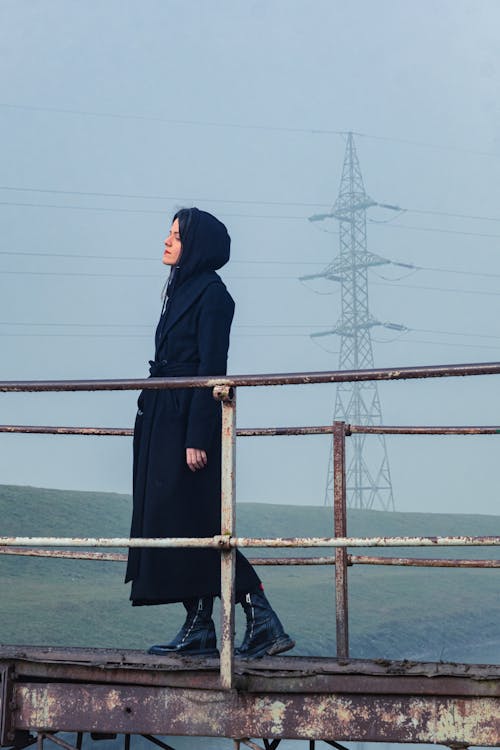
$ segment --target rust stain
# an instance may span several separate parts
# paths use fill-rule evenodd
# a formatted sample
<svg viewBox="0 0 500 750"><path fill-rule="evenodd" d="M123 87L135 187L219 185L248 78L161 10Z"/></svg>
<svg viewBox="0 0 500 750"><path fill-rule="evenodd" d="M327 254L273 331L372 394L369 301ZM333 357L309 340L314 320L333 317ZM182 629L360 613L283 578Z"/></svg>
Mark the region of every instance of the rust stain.
<svg viewBox="0 0 500 750"><path fill-rule="evenodd" d="M476 699L473 711L470 703L458 699L454 704L452 712L443 710L440 705L437 709L435 719L435 743L448 744L452 742L463 742L471 745L470 739L476 737L481 739L477 744L494 746L500 743L500 708L498 700L484 699L480 701Z"/></svg>
<svg viewBox="0 0 500 750"><path fill-rule="evenodd" d="M481 745L500 745L500 698L457 698L437 696L414 697L395 694L398 683L395 675L393 692L382 695L351 695L338 693L294 694L248 693L244 691L116 686L85 684L20 684L15 697L21 709L15 715L16 729L45 729L53 731L90 731L247 737L251 736L314 739L320 738L356 741L373 741Z"/></svg>

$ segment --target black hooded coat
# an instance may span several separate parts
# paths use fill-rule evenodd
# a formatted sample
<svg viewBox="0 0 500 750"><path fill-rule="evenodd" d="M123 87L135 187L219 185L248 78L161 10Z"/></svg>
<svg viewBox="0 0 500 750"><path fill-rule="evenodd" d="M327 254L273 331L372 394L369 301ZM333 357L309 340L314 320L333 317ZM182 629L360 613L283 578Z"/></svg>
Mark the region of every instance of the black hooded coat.
<svg viewBox="0 0 500 750"><path fill-rule="evenodd" d="M213 399L211 389L162 389L142 391L139 397L134 435L133 502L131 537L207 537L220 533L221 445L221 405ZM234 302L216 271L229 260L230 239L225 226L210 214L194 208L178 212L182 251L181 258L171 277L167 301L156 331L155 361L150 362L151 377L210 375L224 375L226 371L230 328L234 312ZM171 549L131 548L129 552L126 581L132 581L131 598L134 605L162 604L201 596L220 595L220 552L209 549ZM236 590L239 595L258 589L260 581L249 562L238 551L236 565ZM205 468L192 472L186 464L186 447L206 450L208 462Z"/></svg>

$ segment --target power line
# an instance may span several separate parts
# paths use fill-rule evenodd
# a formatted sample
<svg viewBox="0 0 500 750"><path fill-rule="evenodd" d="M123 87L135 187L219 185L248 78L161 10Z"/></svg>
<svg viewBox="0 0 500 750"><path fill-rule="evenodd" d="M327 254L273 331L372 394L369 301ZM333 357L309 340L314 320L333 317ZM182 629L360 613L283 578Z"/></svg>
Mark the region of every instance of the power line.
<svg viewBox="0 0 500 750"><path fill-rule="evenodd" d="M79 211L94 211L108 213L141 214L149 214L166 215L165 209L138 209L119 207L89 206L83 206L60 204L47 204L20 202L0 201L0 205L5 206L51 209L76 210ZM500 234L495 234L456 230L445 229L434 227L422 227L409 225L393 224L385 224L382 226L393 228L468 236L500 239ZM226 213L224 212L219 215L223 217L250 219L263 219L301 221L307 221L309 217L303 216L260 214L256 215L252 214ZM376 226L381 226L378 222L369 221ZM497 219L490 218L491 222Z"/></svg>
<svg viewBox="0 0 500 750"><path fill-rule="evenodd" d="M100 260L152 262L159 263L161 259L160 253L157 257L149 256L97 255L93 254L71 253L39 252L12 251L0 251L0 256L29 257L45 257L85 259ZM293 261L286 259L269 260L271 259L261 260L235 259L231 258L231 265L239 264L260 265L307 265L324 266L329 261ZM427 271L439 273L445 273L487 278L500 278L500 274L479 272L450 268L423 266L411 266L416 271ZM148 275L147 278L157 278L153 275ZM16 272L11 273L25 273L22 271ZM376 274L383 278L387 278Z"/></svg>
<svg viewBox="0 0 500 750"><path fill-rule="evenodd" d="M152 324L124 323L92 323L70 322L24 322L0 321L0 326L40 327L76 327L99 328L145 328L152 329ZM308 329L318 327L323 328L327 328L329 324L320 324L316 323L308 324L302 324L278 323L274 324L264 323L256 323L252 324L235 324L232 329L249 328L304 328Z"/></svg>
<svg viewBox="0 0 500 750"><path fill-rule="evenodd" d="M444 347L462 348L485 349L498 351L499 347L490 346L486 344L473 344L445 342L427 340L411 339L399 339L397 343L414 344L425 344L436 345ZM385 342L378 340L377 343L385 343Z"/></svg>
<svg viewBox="0 0 500 750"><path fill-rule="evenodd" d="M23 337L58 337L81 338L152 338L145 334L134 333L128 334L109 334L87 333L45 333L41 332L25 333L6 333L0 332L0 337L16 337L14 338Z"/></svg>
<svg viewBox="0 0 500 750"><path fill-rule="evenodd" d="M229 199L208 197L201 197L166 195L134 194L98 191L79 191L75 190L10 186L2 185L0 190L19 192L30 192L46 194L120 198L140 200L169 200L208 203L216 203L246 205L287 206L317 208L326 208L331 207L331 202L309 202ZM500 223L500 217L495 217L473 214L466 214L458 212L440 211L429 209L422 209L407 207L391 206L391 208L399 210L404 213L409 213L467 219ZM371 219L372 223L379 224L380 222ZM384 208L385 204L377 204L375 205Z"/></svg>
<svg viewBox="0 0 500 750"><path fill-rule="evenodd" d="M21 338L37 338L41 337L46 338L94 338L119 339L123 338L127 339L136 338L151 339L152 337L148 334L134 333L121 334L123 333L85 333L41 332L40 331L29 333L20 333L0 332L0 337ZM424 344L435 345L445 347L462 348L485 349L498 351L499 347L491 346L484 344L477 344L455 343L429 340L409 339L398 339L398 343L413 344ZM310 339L309 334L303 333L237 333L232 335L232 338L244 338L248 337L263 338L267 337L278 338L305 338ZM373 339L378 343L382 344L389 343L379 339ZM339 353L328 350L329 353Z"/></svg>
<svg viewBox="0 0 500 750"><path fill-rule="evenodd" d="M124 260L129 261L152 261L158 263L161 261L161 254L155 257L112 255L103 255L72 253L34 252L0 251L0 256L39 257L57 257L84 259L111 260L120 261ZM231 258L231 264L280 265L324 265L329 261L291 261L287 259L275 260L244 260Z"/></svg>
<svg viewBox="0 0 500 750"><path fill-rule="evenodd" d="M114 207L82 206L59 204L47 204L27 203L4 201L0 201L0 205L6 206L23 207L75 210L84 211L112 212L136 214L160 214L165 215L167 211L156 209L138 209ZM304 216L276 215L259 215L243 214L223 213L219 215L223 217L262 219L295 220L305 221L308 217Z"/></svg>
<svg viewBox="0 0 500 750"><path fill-rule="evenodd" d="M386 136L357 131L325 128L305 128L263 124L233 123L217 121L207 121L192 119L175 119L158 116L90 111L68 108L41 106L0 102L0 107L7 109L50 113L77 116L163 123L175 125L187 125L205 127L225 128L243 130L256 130L263 131L346 136L350 134L368 139L391 142L423 148L461 153L465 153L498 158L500 154L495 152L488 152L464 147L433 143L394 136Z"/></svg>
<svg viewBox="0 0 500 750"><path fill-rule="evenodd" d="M432 267L426 266L413 266L415 271L426 271L438 273L443 273L488 278L500 278L500 274L479 272L467 270L460 270L453 268ZM382 276L372 269L372 273L376 273L376 275L389 281L387 278Z"/></svg>
<svg viewBox="0 0 500 750"><path fill-rule="evenodd" d="M84 191L53 189L6 186L0 186L0 190L4 190L16 192L32 192L46 194L68 195L92 197L105 197L148 200L167 200L184 201L206 203L216 203L250 205L290 206L315 208L316 207L327 207L331 204L323 203L300 202L288 201L244 200L203 197L190 197L159 195L116 193L114 192L90 191Z"/></svg>
<svg viewBox="0 0 500 750"><path fill-rule="evenodd" d="M446 288L423 285L402 284L399 282L370 282L375 286L386 286L411 289L417 289L450 293L456 293L485 296L500 296L500 292L496 292L480 290L474 290L454 288Z"/></svg>
<svg viewBox="0 0 500 750"><path fill-rule="evenodd" d="M92 328L123 329L142 328L152 330L152 324L128 323L104 323L60 322L36 322L0 321L0 326L47 328ZM250 329L305 329L330 328L331 324L312 323L308 324L302 323L247 323L234 325L231 330ZM482 334L474 332L456 331L446 331L431 329L408 328L405 332L405 336L412 333L425 333L436 334L445 336L483 338L487 339L500 340L500 335ZM374 339L381 343L389 343L381 339ZM110 336L115 335L111 332Z"/></svg>
<svg viewBox="0 0 500 750"><path fill-rule="evenodd" d="M114 332L103 334L93 332L83 333L41 332L37 331L32 333L24 332L18 333L0 332L0 336L15 337L73 337L96 338L151 338L151 334L135 333L128 329L136 328L152 329L152 324L127 323L101 323L61 322L34 322L0 321L0 326L28 327L33 328L69 328L126 329L130 332L125 334ZM283 329L307 329L328 328L329 324L313 323L309 324L271 323L254 323L252 324L237 324L233 327L233 331L239 331L232 337L271 337L275 338L294 337L309 337L309 333L282 333ZM500 335L473 333L461 331L447 331L428 329L409 328L404 334L419 333L427 333L445 336L482 338L493 340L500 340ZM473 344L413 339L406 336L398 338L398 343L410 343L437 345L439 346L498 350L499 346L489 346L485 344ZM238 332L242 329L256 329L264 330L269 329L281 329L273 333L266 333ZM380 344L393 343L393 340L373 339Z"/></svg>
<svg viewBox="0 0 500 750"><path fill-rule="evenodd" d="M102 278L127 278L134 279L145 278L161 280L160 274L134 274L112 273L71 272L47 271L40 272L34 271L30 271L0 270L0 275L42 276L45 277L53 276L58 277L79 277ZM248 276L224 276L225 280L229 281L236 280L253 280L272 281L289 280L298 281L297 276L271 276L267 275L263 276Z"/></svg>
<svg viewBox="0 0 500 750"><path fill-rule="evenodd" d="M415 332L437 334L451 336L468 336L477 338L500 339L499 335L486 334L472 333L463 332L445 331L429 329L421 329L413 328L409 331Z"/></svg>
<svg viewBox="0 0 500 750"><path fill-rule="evenodd" d="M43 204L27 203L4 201L0 201L0 205L7 206L38 208L63 209L90 211L115 212L126 213L153 214L166 214L165 210L143 209L122 208L116 207L81 206L57 204Z"/></svg>
<svg viewBox="0 0 500 750"><path fill-rule="evenodd" d="M460 230L456 230L433 227L418 226L398 224L387 224L383 223L383 228L402 229L409 229L411 230L440 233L469 236L488 238L493 238L497 239L500 238L500 234L495 234L475 232ZM379 222L375 222L369 219L368 221L375 226L381 226ZM490 219L493 220L497 219Z"/></svg>
<svg viewBox="0 0 500 750"><path fill-rule="evenodd" d="M4 270L0 270L0 274L5 275L39 276L48 277L46 276L67 277L89 277L93 278L97 277L108 278L130 278L134 279L143 278L160 279L159 275L151 274L133 274L111 273L72 272L48 272Z"/></svg>
<svg viewBox="0 0 500 750"><path fill-rule="evenodd" d="M43 333L38 332L34 333L6 333L0 332L0 337L23 338L40 338L38 337L50 338L54 337L58 338L62 337L69 338L100 338L113 339L124 338L128 339L133 338L138 338L151 339L152 337L146 334L107 334L85 333ZM286 338L288 337L309 339L308 334L297 333L293 334L267 333L262 334L260 333L240 333L232 335L232 338L244 338L249 337L262 338L266 337L279 338Z"/></svg>
<svg viewBox="0 0 500 750"><path fill-rule="evenodd" d="M447 144L439 144L413 140L394 136L385 136L354 132L353 135L374 140L393 142L415 146L421 148L428 148L434 150L453 151L451 152L465 153L483 156L495 157L499 157L500 154L496 152L490 152L467 148L465 147L458 147Z"/></svg>
<svg viewBox="0 0 500 750"><path fill-rule="evenodd" d="M151 335L138 333L120 334L76 333L47 333L43 332L23 333L8 333L0 332L0 337L15 338L84 338L107 339L130 339L134 338L151 339ZM455 343L427 340L409 339L400 339L397 343L434 345L444 347L482 349L499 351L499 347L490 346L482 343L477 344ZM304 338L311 340L308 334L296 333L237 333L232 335L232 339L245 338ZM375 343L393 343L374 339ZM329 353L339 354L338 352L325 349Z"/></svg>
<svg viewBox="0 0 500 750"><path fill-rule="evenodd" d="M153 328L150 325L133 323L129 324L119 323L115 324L107 323L96 323L64 322L50 322L46 323L42 322L21 322L1 321L0 326L40 327L68 327L72 328L76 327L97 328Z"/></svg>
<svg viewBox="0 0 500 750"><path fill-rule="evenodd" d="M138 274L91 272L70 272L50 271L0 270L0 275L14 275L44 277L73 277L96 278L110 278L121 279L125 278L136 279L154 279L161 280L160 274ZM398 282L382 281L384 282L371 282L376 286L386 286L402 288L415 289L464 294L475 294L483 296L500 296L500 292L496 292L455 288L437 287L425 285L420 285L402 284ZM291 275L269 276L270 275L257 276L253 275L235 276L224 276L226 281L247 280L272 281L273 282L284 280L289 281L298 281L297 276Z"/></svg>
<svg viewBox="0 0 500 750"><path fill-rule="evenodd" d="M418 268L418 270L428 271L435 272L443 273L447 273L470 276L490 278L500 278L500 274L492 273L485 273L472 271L468 271L453 269L430 267L423 266Z"/></svg>
<svg viewBox="0 0 500 750"><path fill-rule="evenodd" d="M158 122L179 125L190 125L206 127L214 127L235 129L258 130L297 133L340 135L347 134L347 131L327 129L309 128L301 128L285 126L233 123L214 121L207 121L187 119L177 119L154 116L89 111L65 108L47 107L7 103L0 103L0 107L11 109L18 109L30 111L37 111L58 114L64 114L104 118Z"/></svg>
<svg viewBox="0 0 500 750"><path fill-rule="evenodd" d="M419 214L441 216L455 218L461 218L484 221L495 222L500 222L500 217L493 217L481 215L456 213L455 212L439 211L425 209L403 208L402 210L406 212Z"/></svg>
<svg viewBox="0 0 500 750"><path fill-rule="evenodd" d="M106 278L121 279L125 278L136 279L152 279L161 280L160 274L138 274L91 272L70 272L50 271L0 270L0 275L12 275L46 277L72 277L95 278ZM426 290L452 293L487 296L500 296L500 292L496 292L455 288L437 287L425 285L420 285L402 284L398 282L382 281L384 282L371 282L376 286L386 286L402 288ZM297 276L291 275L269 276L270 275L257 276L253 275L235 276L224 276L226 281L249 280L254 280L275 282L284 280L287 281L298 281Z"/></svg>

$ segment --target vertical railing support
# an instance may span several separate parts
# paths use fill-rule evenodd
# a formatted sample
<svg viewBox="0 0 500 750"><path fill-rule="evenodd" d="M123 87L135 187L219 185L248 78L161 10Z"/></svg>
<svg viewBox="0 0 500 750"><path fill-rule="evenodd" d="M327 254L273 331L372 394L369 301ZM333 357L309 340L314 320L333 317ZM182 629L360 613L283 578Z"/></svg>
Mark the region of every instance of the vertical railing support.
<svg viewBox="0 0 500 750"><path fill-rule="evenodd" d="M335 421L333 432L334 494L334 536L339 537L347 537L347 532L345 445L345 422ZM346 547L335 549L335 587L336 609L336 650L338 658L349 657L348 620L347 551Z"/></svg>
<svg viewBox="0 0 500 750"><path fill-rule="evenodd" d="M229 539L235 534L235 500L236 478L235 474L236 462L236 392L234 388L222 386L214 388L214 397L222 402L221 513L221 535ZM220 660L220 680L222 689L232 689L234 682L234 586L236 551L233 547L223 548L221 555L221 637Z"/></svg>

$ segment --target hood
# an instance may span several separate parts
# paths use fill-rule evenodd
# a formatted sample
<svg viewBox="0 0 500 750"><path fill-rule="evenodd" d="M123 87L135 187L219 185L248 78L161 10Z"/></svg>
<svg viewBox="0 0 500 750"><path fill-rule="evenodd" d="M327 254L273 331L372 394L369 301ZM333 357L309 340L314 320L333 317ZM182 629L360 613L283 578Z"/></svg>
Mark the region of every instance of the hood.
<svg viewBox="0 0 500 750"><path fill-rule="evenodd" d="M207 212L194 208L178 210L173 219L179 219L179 226L182 245L182 251L178 264L171 269L165 291L164 305L156 333L156 359L160 358L161 347L166 335L170 329L203 292L208 285L222 282L216 271L228 262L230 254L230 237L224 224Z"/></svg>
<svg viewBox="0 0 500 750"><path fill-rule="evenodd" d="M228 262L230 255L230 237L224 224L211 214L194 207L187 209L182 209L175 214L174 219L178 218L182 245L182 253L178 264L176 286L184 283L187 279L206 271L214 271L221 268Z"/></svg>

